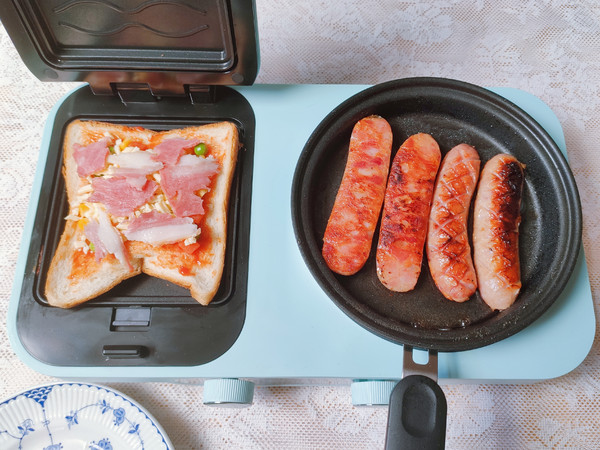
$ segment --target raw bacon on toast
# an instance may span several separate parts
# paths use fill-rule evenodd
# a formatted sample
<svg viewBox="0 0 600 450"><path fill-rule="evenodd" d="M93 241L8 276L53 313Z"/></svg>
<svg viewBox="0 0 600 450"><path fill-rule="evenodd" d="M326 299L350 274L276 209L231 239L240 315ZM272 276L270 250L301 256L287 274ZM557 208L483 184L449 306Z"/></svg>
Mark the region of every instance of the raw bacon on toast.
<svg viewBox="0 0 600 450"><path fill-rule="evenodd" d="M47 274L45 289L46 298L51 305L66 308L74 306L99 296L124 280L143 272L172 282L190 289L191 296L203 305L209 304L219 287L224 265L229 195L237 158L239 143L237 128L230 121L159 132L147 129L100 122L75 120L67 126L63 147L63 167L69 210L64 229ZM193 149L201 142L205 149L198 155Z"/></svg>

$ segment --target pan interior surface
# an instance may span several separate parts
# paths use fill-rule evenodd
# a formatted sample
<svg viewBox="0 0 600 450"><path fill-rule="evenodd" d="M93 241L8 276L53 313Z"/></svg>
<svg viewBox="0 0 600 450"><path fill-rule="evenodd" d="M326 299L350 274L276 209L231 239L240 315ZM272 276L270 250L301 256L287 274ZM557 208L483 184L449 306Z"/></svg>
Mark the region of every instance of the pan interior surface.
<svg viewBox="0 0 600 450"><path fill-rule="evenodd" d="M487 90L461 82L442 79L419 78L398 80L369 88L344 102L325 118L310 137L300 157L294 178L292 194L293 223L301 252L312 274L331 299L356 322L382 337L398 343L441 351L458 351L484 346L512 335L539 317L558 297L573 270L581 240L581 214L577 190L569 168L556 144L536 122L513 104ZM321 255L322 239L344 170L352 128L357 120L376 113L389 121L394 134L392 157L405 139L415 133L429 133L437 140L443 155L458 143L468 143L478 150L483 164L498 152L512 154L526 165L520 232L520 250L522 289L514 305L502 312L492 311L477 293L467 302L457 303L445 299L435 286L424 256L421 274L415 290L405 293L392 292L383 286L376 276L375 255L378 233L376 229L369 260L355 276L335 275L326 265Z"/></svg>

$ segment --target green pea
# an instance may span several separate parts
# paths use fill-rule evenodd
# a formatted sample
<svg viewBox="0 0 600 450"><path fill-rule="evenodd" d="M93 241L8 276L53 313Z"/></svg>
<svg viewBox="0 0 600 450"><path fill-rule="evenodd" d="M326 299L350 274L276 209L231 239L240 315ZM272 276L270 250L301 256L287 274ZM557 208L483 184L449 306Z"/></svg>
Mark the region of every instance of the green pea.
<svg viewBox="0 0 600 450"><path fill-rule="evenodd" d="M109 151L111 154L115 154L115 152L114 145L113 147L112 145L108 147Z"/></svg>
<svg viewBox="0 0 600 450"><path fill-rule="evenodd" d="M205 155L207 150L206 145L207 144L201 143L200 143L194 147L194 153L198 156L203 156Z"/></svg>
<svg viewBox="0 0 600 450"><path fill-rule="evenodd" d="M91 243L90 242L89 247L91 251L95 251L95 247L93 243Z"/></svg>

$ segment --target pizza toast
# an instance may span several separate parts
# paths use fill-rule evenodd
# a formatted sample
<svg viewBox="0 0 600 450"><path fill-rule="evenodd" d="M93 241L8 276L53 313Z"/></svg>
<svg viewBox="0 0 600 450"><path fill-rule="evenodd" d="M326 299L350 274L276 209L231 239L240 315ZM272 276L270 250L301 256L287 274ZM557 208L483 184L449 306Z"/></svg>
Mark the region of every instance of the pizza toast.
<svg viewBox="0 0 600 450"><path fill-rule="evenodd" d="M63 171L69 208L65 226L47 274L45 289L46 298L50 305L66 308L74 306L99 296L124 280L143 272L188 288L193 298L203 305L209 304L218 289L224 266L229 196L237 159L239 140L237 127L229 121L159 132L147 129L94 121L75 120L67 126L63 148Z"/></svg>

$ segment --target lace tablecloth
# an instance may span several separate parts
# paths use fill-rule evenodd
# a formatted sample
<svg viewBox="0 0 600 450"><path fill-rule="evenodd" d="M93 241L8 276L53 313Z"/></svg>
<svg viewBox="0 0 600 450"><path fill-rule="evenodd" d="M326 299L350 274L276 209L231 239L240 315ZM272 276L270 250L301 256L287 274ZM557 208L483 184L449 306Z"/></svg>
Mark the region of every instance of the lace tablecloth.
<svg viewBox="0 0 600 450"><path fill-rule="evenodd" d="M416 76L442 76L482 85L520 88L540 98L553 109L564 129L571 166L580 190L584 217L583 239L596 309L600 299L599 196L600 166L600 7L595 1L571 2L563 0L496 0L360 1L331 2L312 0L286 5L270 0L256 0L262 65L256 83L344 83L373 84L397 78ZM110 384L144 405L164 427L177 449L207 448L282 449L326 448L367 449L383 447L388 409L351 406L349 386L257 387L253 406L240 409L213 408L202 405L202 387L154 382ZM443 386L449 405L447 449L497 448L600 448L600 351L596 342L586 360L575 370L560 378L528 385L498 385L472 384ZM51 107L75 84L39 82L25 67L3 29L0 33L0 325L0 397L6 397L31 386L54 381L27 368L11 350L4 325L44 122Z"/></svg>

